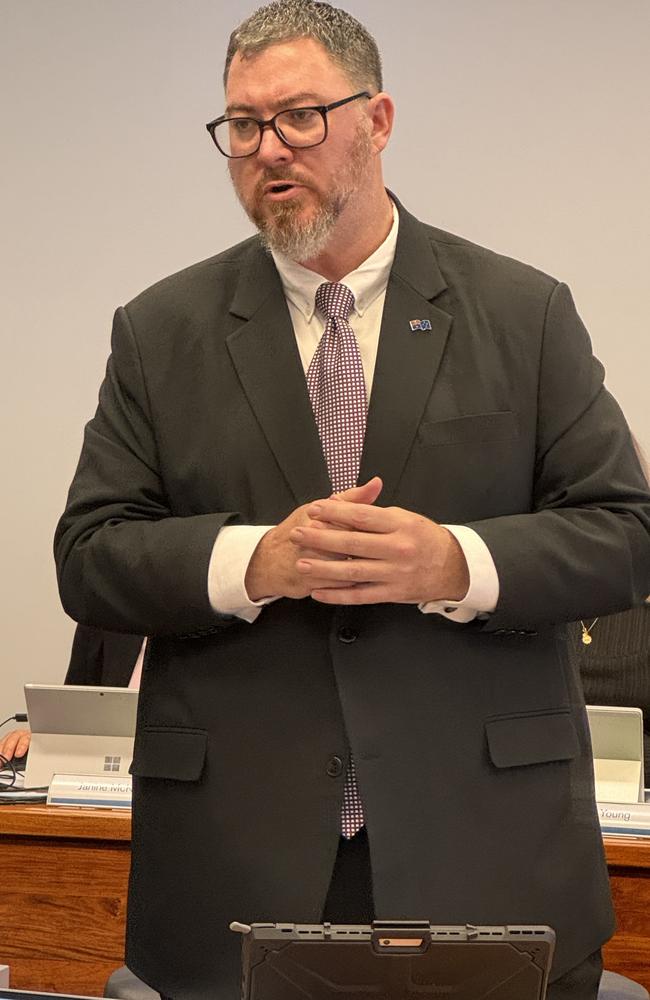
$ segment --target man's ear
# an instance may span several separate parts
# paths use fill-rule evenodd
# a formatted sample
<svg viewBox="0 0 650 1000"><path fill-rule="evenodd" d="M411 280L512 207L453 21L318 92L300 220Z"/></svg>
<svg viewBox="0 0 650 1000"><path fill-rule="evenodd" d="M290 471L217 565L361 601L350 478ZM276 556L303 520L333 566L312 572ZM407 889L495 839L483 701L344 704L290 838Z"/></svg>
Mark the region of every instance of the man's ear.
<svg viewBox="0 0 650 1000"><path fill-rule="evenodd" d="M386 92L380 92L370 99L368 107L372 125L371 134L371 140L377 154L382 152L389 140L393 127L395 108L392 98Z"/></svg>

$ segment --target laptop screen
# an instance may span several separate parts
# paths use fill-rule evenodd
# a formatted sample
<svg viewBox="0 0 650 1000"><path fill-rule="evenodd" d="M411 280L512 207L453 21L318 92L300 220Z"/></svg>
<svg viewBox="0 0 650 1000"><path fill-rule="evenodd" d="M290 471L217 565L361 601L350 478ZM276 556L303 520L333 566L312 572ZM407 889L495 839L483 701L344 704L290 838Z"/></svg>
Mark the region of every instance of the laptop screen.
<svg viewBox="0 0 650 1000"><path fill-rule="evenodd" d="M32 734L25 774L25 788L49 786L54 773L73 774L125 776L131 764L136 720L138 691L126 688L28 684L24 686L28 718Z"/></svg>

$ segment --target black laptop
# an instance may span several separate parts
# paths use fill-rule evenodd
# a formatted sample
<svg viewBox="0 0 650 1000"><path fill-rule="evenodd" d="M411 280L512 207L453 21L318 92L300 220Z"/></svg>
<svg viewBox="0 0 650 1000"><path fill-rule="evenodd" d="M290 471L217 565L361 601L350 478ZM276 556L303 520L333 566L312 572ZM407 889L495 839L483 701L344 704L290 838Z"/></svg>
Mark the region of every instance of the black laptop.
<svg viewBox="0 0 650 1000"><path fill-rule="evenodd" d="M232 924L231 928L242 933L242 1000L383 1000L544 1000L555 941L554 932L547 926L484 926L462 925L438 926L419 921L376 921L371 925L303 924L280 923Z"/></svg>

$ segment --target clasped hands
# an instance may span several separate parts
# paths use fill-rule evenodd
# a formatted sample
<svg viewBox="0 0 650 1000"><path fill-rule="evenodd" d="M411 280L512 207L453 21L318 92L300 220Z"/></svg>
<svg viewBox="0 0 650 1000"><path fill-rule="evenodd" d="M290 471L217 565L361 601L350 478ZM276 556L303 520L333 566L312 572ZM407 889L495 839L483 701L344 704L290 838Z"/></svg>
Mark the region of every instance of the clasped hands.
<svg viewBox="0 0 650 1000"><path fill-rule="evenodd" d="M246 591L253 602L271 596L301 599L308 596L322 603L348 605L391 602L416 604L434 600L462 600L469 586L469 575L463 551L451 532L424 516L396 507L382 508L374 505L384 485L378 476L365 484L297 508L283 521L264 535L251 558L245 578Z"/></svg>

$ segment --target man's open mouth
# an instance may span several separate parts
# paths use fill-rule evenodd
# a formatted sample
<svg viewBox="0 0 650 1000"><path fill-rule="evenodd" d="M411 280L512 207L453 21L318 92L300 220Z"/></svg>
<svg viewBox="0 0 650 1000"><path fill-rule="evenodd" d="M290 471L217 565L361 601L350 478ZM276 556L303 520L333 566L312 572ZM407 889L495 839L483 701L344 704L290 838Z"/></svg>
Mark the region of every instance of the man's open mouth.
<svg viewBox="0 0 650 1000"><path fill-rule="evenodd" d="M279 197L283 195L287 195L300 189L301 185L288 181L278 181L267 184L264 190L264 195L275 197Z"/></svg>

